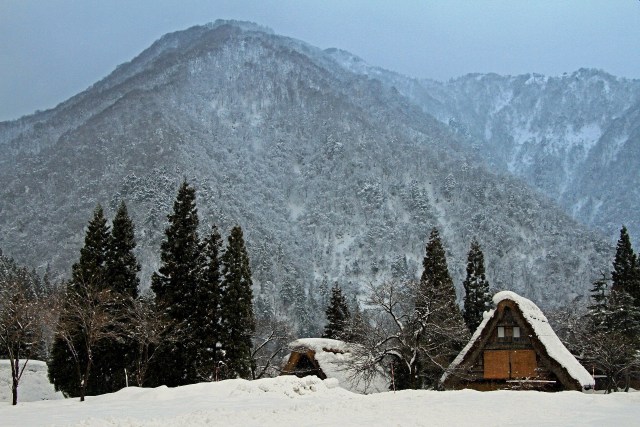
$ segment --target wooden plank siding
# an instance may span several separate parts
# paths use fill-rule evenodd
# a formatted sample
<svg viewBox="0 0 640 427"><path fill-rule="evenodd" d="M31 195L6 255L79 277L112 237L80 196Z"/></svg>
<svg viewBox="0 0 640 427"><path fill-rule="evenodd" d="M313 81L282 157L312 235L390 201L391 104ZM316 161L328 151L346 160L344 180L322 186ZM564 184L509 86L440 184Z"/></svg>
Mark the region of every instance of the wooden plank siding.
<svg viewBox="0 0 640 427"><path fill-rule="evenodd" d="M485 350L483 355L484 357L484 368L483 379L515 379L534 378L538 376L537 370L536 353L532 350Z"/></svg>
<svg viewBox="0 0 640 427"><path fill-rule="evenodd" d="M538 370L535 351L531 350L516 350L510 352L510 359L511 373L510 378L515 379L534 378L538 377Z"/></svg>
<svg viewBox="0 0 640 427"><path fill-rule="evenodd" d="M510 379L510 350L488 350L484 352L484 372L483 379Z"/></svg>

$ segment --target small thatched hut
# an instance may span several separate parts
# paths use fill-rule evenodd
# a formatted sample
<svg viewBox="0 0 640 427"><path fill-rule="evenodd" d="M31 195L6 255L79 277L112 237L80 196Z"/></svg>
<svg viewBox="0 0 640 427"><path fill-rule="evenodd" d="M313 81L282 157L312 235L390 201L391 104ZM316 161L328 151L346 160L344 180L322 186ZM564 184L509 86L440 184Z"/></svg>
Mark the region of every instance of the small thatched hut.
<svg viewBox="0 0 640 427"><path fill-rule="evenodd" d="M593 388L595 380L567 349L555 334L541 310L531 301L512 292L504 291L496 294L493 298L496 308L485 313L483 321L473 335L470 341L449 367L441 379L441 385L447 389L456 389L469 388L479 390L516 389L528 389L552 391L569 390L581 390Z"/></svg>
<svg viewBox="0 0 640 427"><path fill-rule="evenodd" d="M366 381L355 374L350 366L350 361L352 357L352 345L339 340L320 338L302 338L289 344L290 354L287 356L280 375L295 375L299 377L314 375L324 380L331 378L338 380L340 387L358 393L366 393L388 391L389 380L382 374Z"/></svg>

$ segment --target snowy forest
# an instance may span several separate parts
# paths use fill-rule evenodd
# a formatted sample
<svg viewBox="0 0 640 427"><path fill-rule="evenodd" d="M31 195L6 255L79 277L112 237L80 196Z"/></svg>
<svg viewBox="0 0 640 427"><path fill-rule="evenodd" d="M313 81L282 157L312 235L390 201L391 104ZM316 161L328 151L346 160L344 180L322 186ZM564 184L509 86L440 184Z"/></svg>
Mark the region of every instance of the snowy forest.
<svg viewBox="0 0 640 427"><path fill-rule="evenodd" d="M460 308L439 231L432 228L425 250L420 278L371 283L362 299L348 299L337 282L318 289L318 293L305 295L301 287L285 288L279 298L256 294L241 226L233 226L225 242L215 224L200 224L194 187L183 180L174 202L160 249L161 267L152 275L150 289L141 293L139 274L141 267L134 253L136 245L135 228L123 201L110 222L99 204L87 224L83 247L67 281L54 283L3 255L0 273L0 357L11 360L13 404L17 403L21 377L30 359L48 360L50 382L67 396L87 396L113 392L131 384L141 387L176 386L235 378L256 379L279 375L287 344L298 336L320 336L357 344L351 369L366 382L379 372L387 376L390 389L439 389L442 374L482 321L483 313L491 309L493 288L486 273L482 248L475 238L470 243ZM640 311L640 265L626 229L622 227L612 268L592 284L589 303L564 307L553 312L553 322L568 348L585 364L606 378L605 391L626 390L639 379Z"/></svg>

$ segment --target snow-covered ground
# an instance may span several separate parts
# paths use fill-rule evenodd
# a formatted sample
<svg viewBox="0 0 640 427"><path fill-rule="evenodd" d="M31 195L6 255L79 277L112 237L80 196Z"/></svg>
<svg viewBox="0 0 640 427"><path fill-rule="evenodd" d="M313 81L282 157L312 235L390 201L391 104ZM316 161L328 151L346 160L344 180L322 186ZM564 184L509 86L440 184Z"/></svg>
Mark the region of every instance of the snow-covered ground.
<svg viewBox="0 0 640 427"><path fill-rule="evenodd" d="M637 425L640 418L640 393L586 394L576 392L546 393L525 391L515 392L479 392L467 390L446 392L424 391L408 391L361 395L351 393L339 387L336 380L322 381L316 378L280 377L255 381L232 380L215 383L204 383L171 389L164 387L153 389L128 388L112 394L89 398L83 403L75 399L21 403L15 407L0 402L0 426L74 425L79 426L128 426L132 425L169 426L229 425L240 426L317 426L382 425L413 426L467 425L552 426L603 425L628 426Z"/></svg>

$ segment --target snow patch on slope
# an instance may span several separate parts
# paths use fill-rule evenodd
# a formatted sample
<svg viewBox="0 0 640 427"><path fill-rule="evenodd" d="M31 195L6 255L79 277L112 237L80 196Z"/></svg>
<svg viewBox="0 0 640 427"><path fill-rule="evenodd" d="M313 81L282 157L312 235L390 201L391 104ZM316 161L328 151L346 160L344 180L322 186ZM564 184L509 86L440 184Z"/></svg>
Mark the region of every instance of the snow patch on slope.
<svg viewBox="0 0 640 427"><path fill-rule="evenodd" d="M44 361L30 360L27 364L25 371L20 381L18 389L18 405L21 402L30 402L44 400L48 400L63 399L62 392L56 392L53 385L49 382L47 365ZM12 398L11 387L12 384L10 362L9 360L0 360L0 402L11 402ZM20 366L25 365L22 359Z"/></svg>

